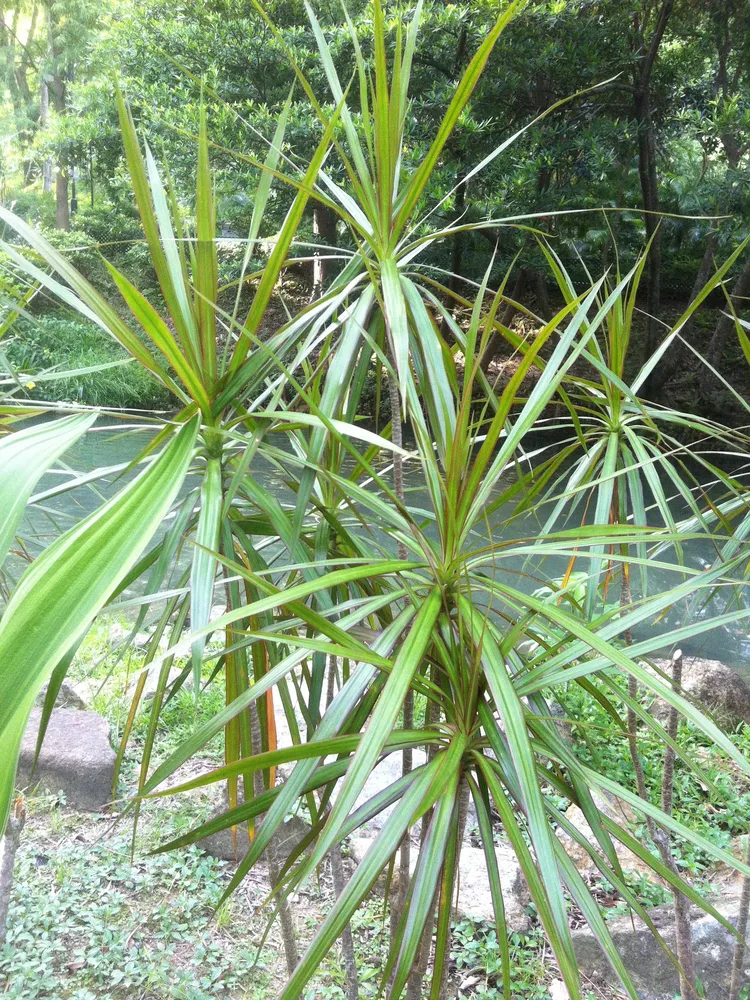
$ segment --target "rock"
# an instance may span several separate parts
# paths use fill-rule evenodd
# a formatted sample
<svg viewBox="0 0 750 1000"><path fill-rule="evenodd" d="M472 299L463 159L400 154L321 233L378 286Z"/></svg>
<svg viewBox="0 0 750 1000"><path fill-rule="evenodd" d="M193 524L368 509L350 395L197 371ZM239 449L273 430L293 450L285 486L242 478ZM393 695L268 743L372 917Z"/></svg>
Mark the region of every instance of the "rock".
<svg viewBox="0 0 750 1000"><path fill-rule="evenodd" d="M116 754L110 745L110 726L106 719L93 712L68 709L54 709L51 714L35 771L31 773L41 715L40 708L33 708L22 742L16 784L20 788L39 786L54 794L60 792L64 793L68 806L89 811L98 811L111 802Z"/></svg>
<svg viewBox="0 0 750 1000"><path fill-rule="evenodd" d="M247 823L238 824L234 835L231 827L211 835L198 842L198 846L211 856L236 864L242 859L249 846ZM279 858L283 861L310 830L310 825L297 816L292 816L281 824L272 840ZM214 819L228 810L228 800L225 789L223 796L223 800L213 811L210 818Z"/></svg>
<svg viewBox="0 0 750 1000"><path fill-rule="evenodd" d="M608 923L615 945L644 1000L672 1000L679 991L679 978L677 972L648 928L636 915L614 919ZM719 999L728 995L734 949L734 937L713 918L694 907L691 913L692 933L696 976L703 982L706 997ZM580 970L590 977L616 984L617 980L592 933L586 926L571 932ZM650 915L669 947L674 951L674 923L672 907L664 906L651 910ZM739 906L739 894L732 893L713 903L715 909L736 925ZM750 954L746 959L743 984L750 983Z"/></svg>
<svg viewBox="0 0 750 1000"><path fill-rule="evenodd" d="M494 923L494 913L483 849L464 844L461 851L459 866L459 887L458 910L463 916L476 920L482 920ZM529 929L530 918L525 911L530 902L530 894L520 866L510 845L502 844L495 847L504 904L506 924L510 932L525 932ZM373 842L372 838L356 837L349 840L349 850L355 861L360 862ZM411 850L410 870L413 875L417 861L417 846Z"/></svg>
<svg viewBox="0 0 750 1000"><path fill-rule="evenodd" d="M364 786L354 805L354 809L357 809L378 793L400 778L402 774L402 758L400 752L395 752L390 754L377 764ZM380 831L398 803L393 803L360 827L358 832L360 836L370 834L375 835ZM426 762L426 753L416 747L413 751L413 767L417 768ZM343 777L338 783L331 797L331 803L335 802L344 781Z"/></svg>
<svg viewBox="0 0 750 1000"><path fill-rule="evenodd" d="M458 909L463 915L472 919L495 922L484 850L464 844L461 851L459 866L460 875ZM514 852L509 844L499 844L495 848L505 911L505 918L508 929L513 932L528 931L530 919L524 909L531 903L528 887Z"/></svg>
<svg viewBox="0 0 750 1000"><path fill-rule="evenodd" d="M633 825L637 822L633 810L625 803L613 796L605 797L593 792L593 799L599 810L634 835ZM595 868L591 858L581 845L565 832L562 827L558 827L556 833L567 853L580 872ZM653 874L648 865L612 837L616 853L623 868L643 874ZM565 811L565 818L593 844L598 846L594 835L580 807L574 804Z"/></svg>
<svg viewBox="0 0 750 1000"><path fill-rule="evenodd" d="M66 708L78 710L86 710L91 700L85 697L83 687L66 679L62 683L55 702L55 708ZM36 700L36 706L43 707L49 684L45 684L40 691Z"/></svg>
<svg viewBox="0 0 750 1000"><path fill-rule="evenodd" d="M735 670L716 660L684 657L683 661L682 680L683 691L707 710L719 724L728 729L734 729L741 723L750 723L750 687ZM665 717L668 711L668 704L658 698L651 710L660 718ZM654 664L669 677L672 669L672 660L654 659Z"/></svg>

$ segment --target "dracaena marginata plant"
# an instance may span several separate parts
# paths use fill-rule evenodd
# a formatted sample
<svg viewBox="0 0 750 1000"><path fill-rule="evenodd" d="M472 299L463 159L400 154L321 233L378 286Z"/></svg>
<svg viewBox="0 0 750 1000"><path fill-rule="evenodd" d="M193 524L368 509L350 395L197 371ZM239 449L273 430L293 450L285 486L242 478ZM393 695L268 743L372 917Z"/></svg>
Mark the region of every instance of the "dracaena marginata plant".
<svg viewBox="0 0 750 1000"><path fill-rule="evenodd" d="M150 150L141 151L130 113L120 97L120 117L134 194L161 294L161 312L115 268L108 265L121 304L138 331L34 229L3 207L2 220L31 247L33 257L4 241L2 250L25 278L47 290L111 336L173 394L178 411L163 425L135 464L148 468L108 503L59 539L31 566L14 591L0 623L0 649L18 648L20 632L33 620L35 642L23 642L23 655L2 653L6 671L0 731L4 742L0 819L7 815L18 745L30 707L40 686L54 671L45 704L40 739L72 653L99 609L129 584L143 576L148 593L157 593L174 571L174 558L186 535L195 543L188 579L179 581L188 594L170 607L184 621L189 609L194 629L208 623L219 551L232 542L230 509L237 486L270 426L247 417L248 409L271 410L282 386L278 357L296 351L295 364L311 350L314 337L281 331L260 344L257 333L337 121L334 113L304 176L290 181L296 193L266 266L256 280L249 312L243 323L219 309L215 208L204 119L198 143L194 229L189 231L173 191L164 186ZM2 541L10 544L29 496L40 476L93 421L93 415L83 413L15 434L1 442L8 457L2 489L7 496ZM288 104L281 113L259 184L248 243L248 257L257 237L284 135ZM172 522L160 541L142 556L166 514ZM204 639L192 648L193 671L198 679ZM227 395L226 383L241 376L242 388ZM140 509L132 504L148 488L150 501ZM87 545L105 534L109 543L89 551ZM184 496L188 468L198 477ZM85 552L90 565L74 562ZM60 489L75 488L75 479ZM163 632L170 616L163 615Z"/></svg>
<svg viewBox="0 0 750 1000"><path fill-rule="evenodd" d="M743 872L750 869L619 784L581 763L556 730L548 703L571 682L591 693L617 676L633 677L683 713L746 772L750 767L720 729L638 660L676 637L660 634L625 648L622 635L732 578L741 549L703 573L664 561L675 585L608 612L595 603L588 618L533 594L533 574L517 571L528 559L588 560L595 576L604 550L619 567L635 563L640 545L675 545L673 527L607 521L533 533L507 513L525 496L538 499L550 475L538 471L529 438L556 394L576 408L581 384L571 367L599 357L595 338L626 301L627 280L568 294L558 314L519 349L515 373L501 392L493 390L480 366L504 296L482 283L467 330L460 327L411 264L424 241L412 234L427 181L506 16L472 61L433 147L408 178L401 164L408 75L419 17L396 43L395 68L387 79L384 15L376 2L374 90L356 49L363 119L355 125L316 21L312 21L337 112L325 118L324 138L302 180L284 176L297 193L243 322L218 302L213 207L205 128L199 142L196 231L189 230L148 149L144 159L124 104L121 111L129 168L162 297L159 311L113 269L112 277L142 337L35 232L3 209L2 215L53 271L55 278L12 246L3 247L22 270L108 331L173 392L181 407L141 458L146 469L108 503L50 546L24 575L0 622L3 692L0 721L5 816L20 735L37 688L52 672L47 712L79 637L108 600L138 578L145 579L144 609L157 609L147 660L159 675L135 802L216 782L229 785L228 812L162 849L176 848L215 831L262 818L228 891L266 854L285 815L305 805L311 832L286 858L274 858L273 902L282 903L342 839L391 806L380 834L331 908L282 993L297 999L356 909L412 833L420 835L415 871L398 903L383 984L392 997L421 990L425 975L435 1000L443 990L460 853L469 799L474 801L504 958L504 993L511 997L507 934L493 837L500 829L517 855L571 997L582 995L566 916L569 896L579 905L632 998L636 996L598 907L553 829L563 825L636 912L649 919L625 879L613 844L622 842L674 888L714 912L682 879L594 805L592 789L615 794L668 829ZM326 200L359 237L352 259L325 295L263 342L257 334L305 203L310 196ZM226 687L226 707L151 772L149 760L174 656L190 655L181 678L206 666ZM420 495L392 486L388 463L405 452L355 422L372 359L397 387L393 437L405 411L416 439L409 461ZM362 804L360 794L382 755L423 747L426 761ZM165 793L163 782L220 731L225 735L226 765ZM26 444L48 468L92 418L76 414ZM17 439L35 429L11 435L0 447L15 447L20 494L0 537L11 537L41 470L32 470ZM294 503L275 497L252 476L252 459L260 453L283 473ZM330 142L345 162L351 191L331 187L321 168ZM559 811L560 796L581 806L593 833L588 840ZM287 711L294 745L276 747L274 700ZM457 343L449 352L426 305L448 321ZM263 173L277 176L284 112ZM181 570L174 559L187 538L195 543L190 567ZM258 236L266 188L261 185L248 247ZM420 726L404 711L413 695L424 712ZM224 596L227 613L210 621L212 597ZM612 361L596 368L606 386L615 379ZM540 370L526 399L520 393L533 366ZM168 512L167 532L142 555ZM226 638L220 651L205 646L216 631ZM612 478L627 483L627 470L616 468ZM666 740L658 721L642 721ZM679 636L709 627L702 619Z"/></svg>
<svg viewBox="0 0 750 1000"><path fill-rule="evenodd" d="M275 899L292 893L336 844L388 807L395 807L294 971L282 995L297 998L411 829L419 831L419 851L407 896L401 908L382 982L396 998L408 985L416 997L428 971L431 997L441 995L468 798L473 798L485 853L500 942L507 942L501 890L493 842L495 815L517 854L571 997L581 996L567 919L567 896L576 899L631 996L636 995L593 898L554 832L555 824L567 830L639 914L649 919L623 875L614 844L619 841L648 863L661 878L697 903L699 895L626 829L598 810L591 792L613 793L659 823L744 871L744 867L638 795L582 764L560 737L547 704L558 689L575 682L588 691L616 686L616 675L632 677L674 705L747 771L749 765L719 729L660 678L646 671L637 659L685 634L652 636L629 649L617 640L623 633L658 617L665 609L730 577L737 560L703 573L664 563L676 575L673 589L587 621L552 601L533 596L514 569L528 557L597 561L602 544L610 547L621 566L629 564L628 545L676 541L668 529L601 523L527 537L512 528L506 509L535 486L535 467L515 462L526 436L624 293L626 282L602 295L603 280L569 302L539 333L507 388L477 414L475 390L480 358L492 333L500 293L488 305L480 294L465 341L466 370L456 404L456 424L446 456L439 455L427 415L412 414L416 445L412 459L421 488L417 503L398 499L372 453L358 452L334 426L318 467L315 498L305 520L326 571L311 585L298 565L278 566L279 591L230 612L215 624L234 626L271 614L266 622L236 630L237 647L285 649L268 672L154 771L142 791L155 797L294 765L283 784L266 781L262 793L162 848L170 850L263 815L263 822L228 888L231 893L261 856L287 814L304 801L312 819L311 832L282 865ZM326 653L331 698L305 741L234 762L164 792L160 785L243 709L278 684L290 684L303 699L313 680L302 661ZM359 797L380 756L417 745L426 751L426 761L362 804ZM539 351L555 342L542 373L521 409L512 413L520 385ZM328 610L317 623L299 605L322 587L335 597L335 637ZM593 831L590 841L566 820L550 791L580 805ZM398 724L410 689L424 706L423 725L406 729ZM302 444L281 460L300 484L310 457ZM262 577L243 560L225 566L254 589ZM660 724L644 713L644 724L668 740ZM407 550L407 562L392 558L395 541ZM507 944L503 990L510 996Z"/></svg>

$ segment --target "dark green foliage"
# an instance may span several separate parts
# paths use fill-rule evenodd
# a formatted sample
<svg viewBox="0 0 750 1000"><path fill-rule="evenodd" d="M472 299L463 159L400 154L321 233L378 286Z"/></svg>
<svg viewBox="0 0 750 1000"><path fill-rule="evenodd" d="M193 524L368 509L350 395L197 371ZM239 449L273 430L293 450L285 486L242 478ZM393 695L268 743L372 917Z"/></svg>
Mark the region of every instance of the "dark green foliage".
<svg viewBox="0 0 750 1000"><path fill-rule="evenodd" d="M119 366L68 378L37 382L29 394L31 398L53 399L99 406L157 409L169 406L169 397L141 366L127 361L127 356L117 343L92 324L67 318L59 313L41 314L33 320L21 319L14 328L14 337L6 348L9 359L18 372L35 374L56 369L69 371L120 361L128 362ZM66 241L70 242L74 234L65 234Z"/></svg>

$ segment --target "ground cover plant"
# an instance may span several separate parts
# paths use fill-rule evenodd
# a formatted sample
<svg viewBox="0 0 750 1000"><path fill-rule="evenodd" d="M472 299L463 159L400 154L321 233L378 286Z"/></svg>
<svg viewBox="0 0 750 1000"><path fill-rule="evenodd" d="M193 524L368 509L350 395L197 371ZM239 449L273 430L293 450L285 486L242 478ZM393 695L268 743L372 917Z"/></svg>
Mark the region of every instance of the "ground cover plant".
<svg viewBox="0 0 750 1000"><path fill-rule="evenodd" d="M699 740L739 775L715 792L739 815L750 764L743 746L684 695L676 677L648 669L643 660L718 627L742 623L748 513L740 467L748 444L743 431L648 401L648 384L704 299L721 288L746 249L743 243L718 266L631 378L627 355L639 283L655 252L655 237L629 268L574 282L531 218L451 223L427 230L427 192L496 43L522 5L509 4L474 51L423 156L406 158L409 91L424 4L391 27L378 1L372 6L371 73L355 25L348 25L356 76L342 83L323 27L307 8L320 73L314 82L269 19L266 27L288 60L315 116L318 139L302 168L284 152L292 98L283 105L263 159L238 151L259 177L239 278L220 286L215 191L205 104L199 114L192 212L179 200L167 168L141 140L123 95L117 105L131 184L159 293L147 295L110 261L106 294L22 217L0 206L0 219L15 236L0 247L23 281L62 302L119 344L175 405L171 417L149 416L154 436L131 464L128 482L36 557L12 589L0 622L0 820L15 823L14 766L30 710L44 682L43 721L96 618L113 607L132 609L122 656L148 623L148 636L128 714L121 721L119 767L136 766L117 806L137 830L160 801L222 784L228 808L188 830L163 831L158 852L182 851L210 834L250 823L244 857L217 897L209 877L205 903L224 907L263 861L286 955L283 1000L311 995L340 937L349 997L369 982L392 997L445 997L466 931L454 922L454 900L470 802L491 888L497 958L491 989L506 999L540 983L521 981L524 945L509 935L494 844L497 830L512 847L530 891L538 941L548 941L560 981L572 999L585 996L569 930L572 905L589 924L629 997L637 993L609 932L598 894L582 877L555 831L571 835L623 904L653 927L645 908L655 895L627 877L615 846L622 844L648 866L663 890L729 922L682 872L714 860L750 877L750 868L713 829L694 822L688 783L717 784L692 747ZM513 225L536 241L562 291L558 311L520 332L504 322L509 273L496 285L493 258L468 299L424 251L465 232ZM6 476L0 490L0 553L15 549L22 516L40 478L96 420L88 409L25 426L19 419L60 407L8 399L2 410L8 432L0 441ZM276 287L298 251L294 239L311 201L335 214L353 244L318 297L268 330ZM387 942L376 974L360 983L346 935L379 886L388 900ZM559 704L584 733L586 713L601 711L628 746L628 772L562 739L554 712ZM290 902L330 863L334 892L300 952ZM277 187L293 199L260 270L249 271ZM381 813L380 831L348 878L342 878L341 844ZM363 803L361 796L377 761L394 753L402 757L402 776ZM640 841L599 807L595 795L614 795L644 818ZM358 418L373 370L377 396L388 393L390 420L373 428ZM289 814L302 811L310 829L294 850L280 853L275 836ZM499 336L512 354L512 374L499 384L487 373L488 348ZM163 744L164 721L188 697L198 703L189 729ZM657 752L676 769L677 788L654 795L652 767ZM43 498L90 488L95 476L72 473ZM684 940L677 935L683 997L696 995ZM459 191L510 146L507 139L462 175ZM716 558L699 567L683 556L695 542L711 544ZM591 836L571 828L563 807L571 802L583 811ZM647 710L645 691L670 707L666 726ZM105 962L109 985L144 973ZM137 714L150 672L159 676L148 713ZM283 483L276 494L256 474L262 460ZM286 716L290 745L277 745L277 708ZM228 984L251 972L243 957ZM182 766L198 758L202 771L186 777ZM681 622L653 628L677 608ZM686 508L676 519L672 492ZM677 715L690 727L678 740Z"/></svg>

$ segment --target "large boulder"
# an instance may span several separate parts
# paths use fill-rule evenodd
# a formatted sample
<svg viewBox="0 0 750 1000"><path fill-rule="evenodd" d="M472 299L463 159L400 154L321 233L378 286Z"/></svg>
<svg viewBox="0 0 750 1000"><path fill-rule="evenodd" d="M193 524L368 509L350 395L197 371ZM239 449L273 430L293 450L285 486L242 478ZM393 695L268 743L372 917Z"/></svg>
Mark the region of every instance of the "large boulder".
<svg viewBox="0 0 750 1000"><path fill-rule="evenodd" d="M98 811L111 802L116 756L110 742L110 726L108 721L96 713L64 708L52 710L35 770L32 775L32 769L42 710L33 708L22 742L16 784L20 789L40 787L54 794L62 791L68 805L82 810Z"/></svg>
<svg viewBox="0 0 750 1000"><path fill-rule="evenodd" d="M643 1000L672 1000L679 991L679 974L647 926L636 916L625 916L611 921L608 925L618 951ZM712 917L695 907L691 911L695 974L705 986L705 997L717 999L728 995L734 951L735 937ZM581 969L589 978L615 984L617 979L591 931L586 926L572 932L574 948ZM662 936L673 952L675 948L673 911L670 905L651 910L650 915ZM736 925L739 908L739 895L734 891L713 902L714 908L732 923ZM750 983L750 953L746 958L743 984Z"/></svg>
<svg viewBox="0 0 750 1000"><path fill-rule="evenodd" d="M458 911L471 919L494 922L494 912L490 890L484 849L463 844L459 862L459 884ZM513 850L509 844L501 843L495 847L504 906L506 926L512 932L525 932L529 929L530 918L526 911L531 899L527 884Z"/></svg>
<svg viewBox="0 0 750 1000"><path fill-rule="evenodd" d="M400 752L395 752L388 755L377 764L368 778L354 805L354 809L358 809L373 797L388 787L402 776L402 756ZM399 802L396 802L384 809L359 828L358 835L375 835L380 831ZM423 750L416 748L412 751L412 764L415 769L426 763L426 755ZM332 795L332 803L335 802L345 779L341 778L338 783Z"/></svg>
<svg viewBox="0 0 750 1000"><path fill-rule="evenodd" d="M64 678L59 689L55 703L55 708L64 708L80 710L86 710L89 706L91 698L86 696L87 692L82 686ZM44 704L48 689L48 684L44 684L37 696L35 704L41 708Z"/></svg>
<svg viewBox="0 0 750 1000"><path fill-rule="evenodd" d="M621 800L609 795L605 796L594 792L593 799L599 811L633 834L637 821L634 813L630 806ZM596 867L590 856L582 846L560 826L555 831L567 853L580 872L587 871ZM651 868L642 860L613 838L613 842L617 856L623 868L643 874L652 874ZM565 818L592 844L598 848L596 839L580 807L574 804L565 811Z"/></svg>
<svg viewBox="0 0 750 1000"><path fill-rule="evenodd" d="M716 660L684 657L682 672L682 689L691 698L701 705L723 726L731 729L742 723L750 723L750 685L744 681L737 671ZM672 660L655 659L653 664L667 675L671 676ZM668 710L667 703L658 698L654 706L655 715L664 717Z"/></svg>
<svg viewBox="0 0 750 1000"><path fill-rule="evenodd" d="M213 857L236 864L241 861L248 849L250 842L247 822L218 832L198 841L197 846ZM284 861L292 850L297 846L310 830L310 826L299 817L293 815L287 818L277 830L272 839L272 844L280 860ZM226 791L224 788L220 802L213 810L210 819L214 819L226 812L229 807ZM256 819L256 826L259 827L263 819Z"/></svg>

